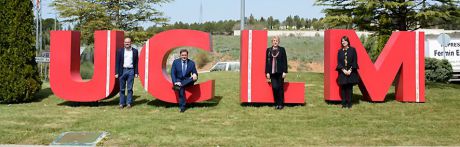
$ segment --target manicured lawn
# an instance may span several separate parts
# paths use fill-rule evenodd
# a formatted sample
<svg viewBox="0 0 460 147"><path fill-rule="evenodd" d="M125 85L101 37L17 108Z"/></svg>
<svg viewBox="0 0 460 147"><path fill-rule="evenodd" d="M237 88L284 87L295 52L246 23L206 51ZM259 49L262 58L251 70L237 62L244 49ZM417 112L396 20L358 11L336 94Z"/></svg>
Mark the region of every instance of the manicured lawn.
<svg viewBox="0 0 460 147"><path fill-rule="evenodd" d="M318 62L322 63L324 58L324 41L323 37L299 37L285 36L281 36L281 41L280 45L286 48L289 60L295 60L313 62ZM240 40L241 40L239 36L232 36L214 35L212 37L213 41L213 47L214 51L220 53L228 55L234 60L238 60L240 55ZM268 37L267 42L267 46L271 46L271 37Z"/></svg>
<svg viewBox="0 0 460 147"><path fill-rule="evenodd" d="M49 87L49 83L45 83L39 95L40 101L22 104L0 105L0 144L50 144L61 132L72 131L106 131L111 134L99 145L110 146L283 146L332 145L460 145L460 85L450 84L434 84L428 83L426 89L426 103L402 103L394 100L393 90L389 91L388 101L383 103L371 103L366 101L358 100L352 109L342 109L339 105L326 103L323 99L323 74L317 73L289 73L287 81L297 81L306 82L305 106L291 106L279 111L268 105L240 105L239 100L239 73L231 72L215 72L202 75L199 80L216 79L215 99L211 101L193 105L185 113L181 114L176 105L169 104L156 100L144 91L138 80L135 81L135 106L130 109L118 110L118 96L104 100L97 106L73 103L62 100L53 95ZM359 90L355 87L356 99L361 97Z"/></svg>

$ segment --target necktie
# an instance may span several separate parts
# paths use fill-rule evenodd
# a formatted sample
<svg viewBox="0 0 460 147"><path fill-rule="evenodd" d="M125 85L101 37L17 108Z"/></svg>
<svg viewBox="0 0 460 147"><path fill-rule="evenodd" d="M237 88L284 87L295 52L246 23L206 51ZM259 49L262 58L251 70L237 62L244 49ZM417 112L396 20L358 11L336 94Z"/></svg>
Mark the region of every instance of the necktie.
<svg viewBox="0 0 460 147"><path fill-rule="evenodd" d="M182 75L185 76L186 68L186 63L184 60L182 63Z"/></svg>

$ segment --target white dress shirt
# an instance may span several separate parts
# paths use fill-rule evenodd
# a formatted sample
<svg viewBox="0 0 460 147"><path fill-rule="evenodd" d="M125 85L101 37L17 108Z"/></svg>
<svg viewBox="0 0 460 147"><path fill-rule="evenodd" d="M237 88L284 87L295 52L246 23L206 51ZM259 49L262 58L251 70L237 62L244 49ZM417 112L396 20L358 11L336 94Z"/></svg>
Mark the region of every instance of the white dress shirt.
<svg viewBox="0 0 460 147"><path fill-rule="evenodd" d="M133 68L133 52L132 48L128 50L128 49L125 48L124 53L124 57L123 68Z"/></svg>

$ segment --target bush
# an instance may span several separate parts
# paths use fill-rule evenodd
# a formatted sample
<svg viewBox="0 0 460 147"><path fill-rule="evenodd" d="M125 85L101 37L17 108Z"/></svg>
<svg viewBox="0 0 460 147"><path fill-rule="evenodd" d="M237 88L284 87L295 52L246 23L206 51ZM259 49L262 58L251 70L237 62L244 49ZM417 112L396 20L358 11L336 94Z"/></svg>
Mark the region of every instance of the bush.
<svg viewBox="0 0 460 147"><path fill-rule="evenodd" d="M426 58L425 61L425 77L427 81L432 82L438 82L447 83L452 76L453 70L451 64L447 61L449 60L443 59L441 60L433 58Z"/></svg>
<svg viewBox="0 0 460 147"><path fill-rule="evenodd" d="M88 61L83 61L80 66L80 74L82 79L92 79L94 71L94 66L92 62Z"/></svg>
<svg viewBox="0 0 460 147"><path fill-rule="evenodd" d="M208 56L207 52L201 51L199 51L195 57L195 59L194 59L196 63L197 67L197 68L201 68L205 66L206 64L210 62L209 56Z"/></svg>
<svg viewBox="0 0 460 147"><path fill-rule="evenodd" d="M0 5L0 60L0 76L1 74L0 83L0 103L13 103L29 101L33 100L36 93L40 90L42 82L40 80L37 64L34 59L35 55L34 38L34 20L32 10L33 6L31 1L3 0Z"/></svg>

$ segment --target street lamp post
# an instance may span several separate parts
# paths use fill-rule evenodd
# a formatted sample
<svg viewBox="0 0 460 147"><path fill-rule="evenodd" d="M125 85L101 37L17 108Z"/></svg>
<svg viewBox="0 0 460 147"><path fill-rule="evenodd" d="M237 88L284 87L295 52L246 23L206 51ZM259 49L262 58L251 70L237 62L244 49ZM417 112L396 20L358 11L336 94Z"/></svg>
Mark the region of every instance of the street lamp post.
<svg viewBox="0 0 460 147"><path fill-rule="evenodd" d="M245 0L241 0L241 14L240 27L240 31L244 30L245 20Z"/></svg>

